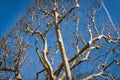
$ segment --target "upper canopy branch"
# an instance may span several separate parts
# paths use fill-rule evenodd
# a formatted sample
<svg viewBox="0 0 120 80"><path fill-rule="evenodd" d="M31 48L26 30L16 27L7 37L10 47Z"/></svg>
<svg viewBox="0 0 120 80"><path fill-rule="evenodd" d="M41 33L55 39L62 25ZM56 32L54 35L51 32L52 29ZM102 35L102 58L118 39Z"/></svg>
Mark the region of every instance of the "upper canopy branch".
<svg viewBox="0 0 120 80"><path fill-rule="evenodd" d="M80 51L79 49L79 52L71 58L70 57L69 62L71 62L78 58L81 54L89 48L91 44L98 40L102 39L103 38L107 41L105 42L109 42L110 43L118 41L120 38L119 37L115 39L110 39L104 35L99 35L99 36L94 38L87 43ZM58 75L62 69L63 67L63 63L61 63L59 67L54 73L56 75Z"/></svg>
<svg viewBox="0 0 120 80"><path fill-rule="evenodd" d="M79 6L78 2L74 2L76 3L70 10L69 9L67 13L65 13L65 16L64 14L58 22L59 25L63 20L63 19L69 15L75 8L79 7Z"/></svg>

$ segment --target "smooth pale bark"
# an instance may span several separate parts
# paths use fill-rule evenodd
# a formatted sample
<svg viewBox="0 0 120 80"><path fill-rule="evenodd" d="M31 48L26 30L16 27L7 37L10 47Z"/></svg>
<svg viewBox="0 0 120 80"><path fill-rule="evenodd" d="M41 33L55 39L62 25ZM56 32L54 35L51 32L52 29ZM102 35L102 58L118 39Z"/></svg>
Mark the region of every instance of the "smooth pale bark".
<svg viewBox="0 0 120 80"><path fill-rule="evenodd" d="M59 30L58 19L57 6L56 0L54 0L54 12L53 10L54 14L54 22L55 28L57 39L59 46L62 57L65 70L66 76L68 80L72 80L71 73L69 65L68 60L65 49L64 44L61 33L60 28Z"/></svg>

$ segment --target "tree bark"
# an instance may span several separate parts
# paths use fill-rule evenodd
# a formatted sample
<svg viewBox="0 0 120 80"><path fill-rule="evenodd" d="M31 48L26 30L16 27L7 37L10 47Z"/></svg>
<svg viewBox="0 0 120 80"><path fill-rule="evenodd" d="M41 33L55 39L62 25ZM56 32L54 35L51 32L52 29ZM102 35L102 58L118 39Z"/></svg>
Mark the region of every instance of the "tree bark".
<svg viewBox="0 0 120 80"><path fill-rule="evenodd" d="M71 73L69 65L68 60L65 49L64 44L62 37L61 32L59 28L58 21L58 17L57 8L57 4L56 0L54 0L54 10L53 8L54 16L54 22L55 28L57 39L59 46L62 57L63 61L66 74L66 76L68 80L72 80Z"/></svg>

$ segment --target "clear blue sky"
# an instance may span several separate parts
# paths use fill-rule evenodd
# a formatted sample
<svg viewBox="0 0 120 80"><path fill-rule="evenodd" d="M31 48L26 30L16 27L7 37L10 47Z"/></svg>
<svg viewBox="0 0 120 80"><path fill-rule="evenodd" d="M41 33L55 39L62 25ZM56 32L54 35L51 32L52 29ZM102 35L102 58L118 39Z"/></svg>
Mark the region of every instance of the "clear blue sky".
<svg viewBox="0 0 120 80"><path fill-rule="evenodd" d="M8 29L8 27L9 27L15 24L15 20L16 22L20 16L26 11L27 11L28 7L29 6L30 6L32 0L0 0L0 36L5 33ZM115 21L120 22L120 0L104 0L105 4L107 8L110 13L111 16L113 20L113 22Z"/></svg>
<svg viewBox="0 0 120 80"><path fill-rule="evenodd" d="M16 21L17 21L19 17L23 15L27 10L30 5L32 0L0 0L0 36L6 32L10 26L14 25Z"/></svg>
<svg viewBox="0 0 120 80"><path fill-rule="evenodd" d="M113 22L116 21L118 22L116 23L120 22L120 0L104 0L104 2L113 20Z"/></svg>

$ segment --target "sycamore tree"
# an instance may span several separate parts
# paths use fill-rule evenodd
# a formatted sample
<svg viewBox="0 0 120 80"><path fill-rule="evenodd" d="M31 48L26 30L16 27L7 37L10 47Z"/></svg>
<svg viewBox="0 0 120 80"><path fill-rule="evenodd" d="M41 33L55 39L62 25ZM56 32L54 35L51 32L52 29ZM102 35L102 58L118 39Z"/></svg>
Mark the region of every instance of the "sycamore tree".
<svg viewBox="0 0 120 80"><path fill-rule="evenodd" d="M1 69L0 74L0 78L1 80L8 79L6 80L15 79L20 80L22 79L20 71L20 67L26 59L26 53L25 55L26 48L27 50L30 46L30 45L26 43L28 42L24 42L26 41L22 39L24 38L23 35L24 35L23 32L21 32L19 28L15 28L11 30L9 30L11 31L7 33L1 38L0 43L0 71Z"/></svg>
<svg viewBox="0 0 120 80"><path fill-rule="evenodd" d="M110 18L109 12L102 1L96 0L80 0L82 1L76 0L36 0L33 5L26 14L20 18L20 19L11 30L10 32L2 37L0 41L0 79L4 79L27 80L68 80L82 80L101 79L110 80L119 79L119 70L120 72L119 65L119 59L120 61L119 54L120 56L119 47L119 42L120 38L119 33L119 29L117 25L114 25Z"/></svg>

